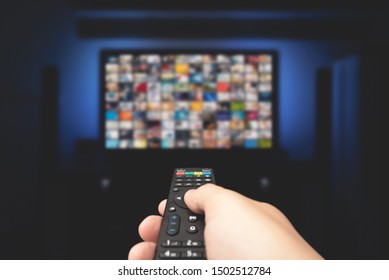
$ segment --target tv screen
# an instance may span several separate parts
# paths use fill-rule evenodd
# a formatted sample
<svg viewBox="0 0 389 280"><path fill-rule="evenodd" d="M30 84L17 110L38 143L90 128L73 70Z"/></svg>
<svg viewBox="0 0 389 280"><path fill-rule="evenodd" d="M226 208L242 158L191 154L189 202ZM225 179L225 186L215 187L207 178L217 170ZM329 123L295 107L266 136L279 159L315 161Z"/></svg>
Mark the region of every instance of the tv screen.
<svg viewBox="0 0 389 280"><path fill-rule="evenodd" d="M245 52L187 52L103 51L101 56L102 88L102 134L105 149L114 150L137 149L254 149L260 150L271 149L274 145L275 69L276 56L274 52L267 51Z"/></svg>

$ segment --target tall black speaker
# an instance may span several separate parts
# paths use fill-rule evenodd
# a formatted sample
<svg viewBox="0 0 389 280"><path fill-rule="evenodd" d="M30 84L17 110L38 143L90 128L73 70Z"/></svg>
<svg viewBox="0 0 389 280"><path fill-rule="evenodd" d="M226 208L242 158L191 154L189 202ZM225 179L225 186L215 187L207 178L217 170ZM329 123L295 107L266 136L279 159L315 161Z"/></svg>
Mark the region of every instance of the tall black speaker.
<svg viewBox="0 0 389 280"><path fill-rule="evenodd" d="M316 80L317 84L316 93L316 137L316 157L320 166L328 172L331 159L331 127L332 129L331 121L332 115L331 117L332 91L332 74L331 69L327 68L322 68L317 71L317 75Z"/></svg>
<svg viewBox="0 0 389 280"><path fill-rule="evenodd" d="M40 163L41 175L42 180L46 181L51 179L58 172L58 112L59 106L58 102L59 82L59 72L57 68L58 67L48 66L43 68L42 75L42 85L41 130L41 159Z"/></svg>
<svg viewBox="0 0 389 280"><path fill-rule="evenodd" d="M384 176L387 172L387 148L388 138L384 132L388 115L387 102L384 101L388 87L387 68L389 64L388 43L377 46L373 46L366 49L362 52L361 59L361 76L360 117L360 132L359 136L361 145L360 154L361 166L360 171L363 184L363 188L361 192L361 201L363 205L363 211L361 211L361 227L365 229L360 236L360 249L366 259L389 259L389 243L387 237L389 233L386 220L389 209L387 202L386 188L387 184Z"/></svg>
<svg viewBox="0 0 389 280"><path fill-rule="evenodd" d="M59 175L59 127L58 123L59 117L59 71L57 67L53 66L47 66L42 69L41 84L42 93L41 98L41 120L40 171L40 202L42 247L42 258L47 259L61 259L65 258L65 250L66 210L66 196L65 187L60 184Z"/></svg>
<svg viewBox="0 0 389 280"><path fill-rule="evenodd" d="M316 180L306 189L305 193L309 193L309 195L305 200L309 206L310 212L314 211L314 215L306 215L310 218L306 222L310 229L313 244L318 251L326 257L331 255L329 233L326 231L329 225L331 192L330 186L331 172L331 163L332 135L331 131L332 127L332 71L330 68L320 68L316 73L316 112L315 135L315 176Z"/></svg>

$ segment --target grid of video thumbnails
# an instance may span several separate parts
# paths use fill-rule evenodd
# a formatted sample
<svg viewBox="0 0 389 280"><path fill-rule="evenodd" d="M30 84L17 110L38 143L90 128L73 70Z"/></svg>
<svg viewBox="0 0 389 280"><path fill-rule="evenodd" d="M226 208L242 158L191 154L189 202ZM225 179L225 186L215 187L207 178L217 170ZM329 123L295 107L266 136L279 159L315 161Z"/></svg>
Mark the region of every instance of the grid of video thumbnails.
<svg viewBox="0 0 389 280"><path fill-rule="evenodd" d="M134 54L125 53L104 56L105 78L105 148L110 149L144 149L148 148L167 149L181 148L196 149L227 149L232 148L267 149L272 147L272 100L273 58L270 54Z"/></svg>

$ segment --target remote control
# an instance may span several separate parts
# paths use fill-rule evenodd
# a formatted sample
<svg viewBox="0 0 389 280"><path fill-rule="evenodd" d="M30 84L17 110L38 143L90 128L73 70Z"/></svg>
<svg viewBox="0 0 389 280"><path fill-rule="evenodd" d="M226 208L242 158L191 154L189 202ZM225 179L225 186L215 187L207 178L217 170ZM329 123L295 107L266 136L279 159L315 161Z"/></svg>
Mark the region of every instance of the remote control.
<svg viewBox="0 0 389 280"><path fill-rule="evenodd" d="M174 172L160 231L156 250L155 259L159 260L164 259L206 259L204 239L204 216L194 213L187 208L184 201L184 196L187 191L201 186L208 183L215 183L214 174L212 168L177 168Z"/></svg>

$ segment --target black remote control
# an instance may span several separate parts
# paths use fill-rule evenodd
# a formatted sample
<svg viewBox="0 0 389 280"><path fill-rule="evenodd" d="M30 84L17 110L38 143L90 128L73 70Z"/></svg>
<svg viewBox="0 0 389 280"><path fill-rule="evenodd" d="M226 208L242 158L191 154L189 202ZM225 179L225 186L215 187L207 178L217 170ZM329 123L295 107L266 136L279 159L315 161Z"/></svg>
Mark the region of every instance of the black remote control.
<svg viewBox="0 0 389 280"><path fill-rule="evenodd" d="M174 172L170 190L167 201L157 245L155 259L206 259L204 239L204 216L196 214L189 210L185 204L184 199L185 192L191 189L197 188L208 183L215 183L214 171L210 168L177 168Z"/></svg>

